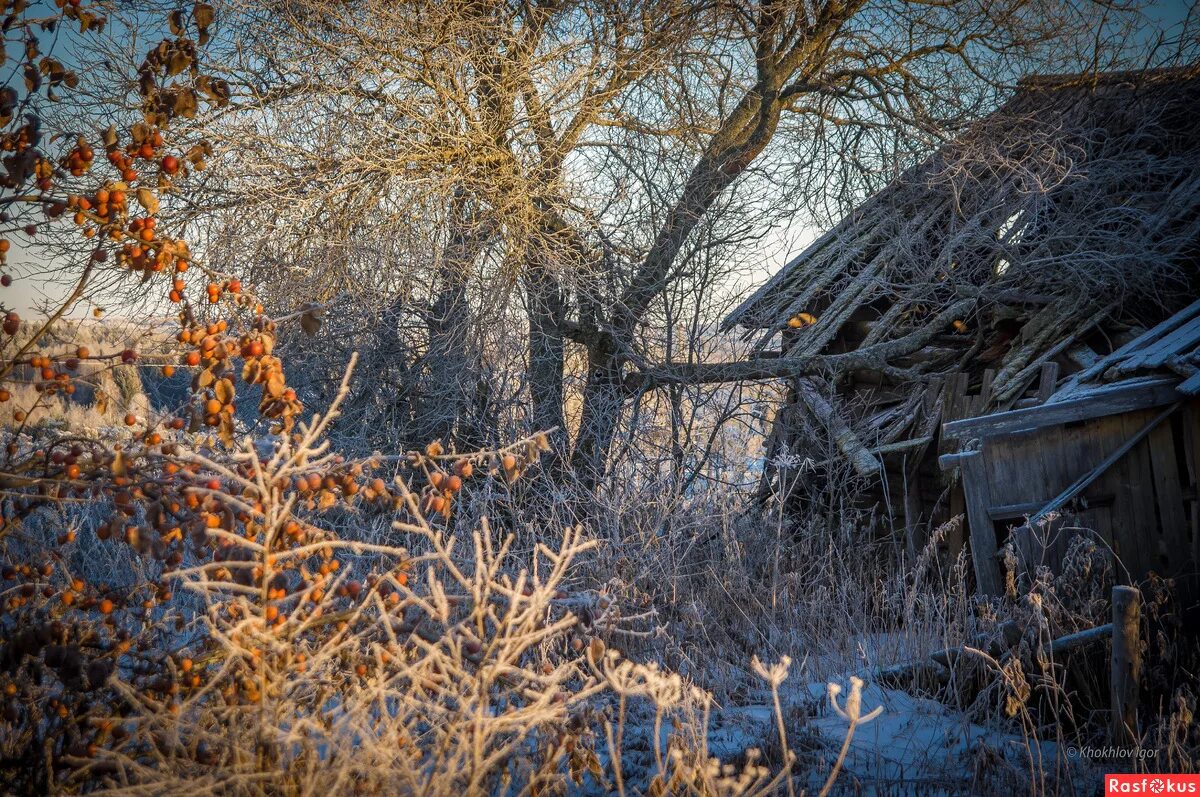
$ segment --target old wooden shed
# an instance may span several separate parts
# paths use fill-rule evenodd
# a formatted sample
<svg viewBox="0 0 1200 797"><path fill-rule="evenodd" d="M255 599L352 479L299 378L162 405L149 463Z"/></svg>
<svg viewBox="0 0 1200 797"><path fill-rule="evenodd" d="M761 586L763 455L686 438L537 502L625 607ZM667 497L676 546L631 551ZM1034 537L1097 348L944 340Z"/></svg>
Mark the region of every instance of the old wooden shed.
<svg viewBox="0 0 1200 797"><path fill-rule="evenodd" d="M979 590L991 594L1003 593L1005 573L998 558L1002 543L1011 538L1020 571L1029 572L1041 565L1056 571L1074 534L1096 534L1113 553L1118 580L1135 583L1152 572L1187 582L1187 592L1193 593L1200 551L1200 370L1200 305L1198 301L1072 377L1043 403L1036 406L952 421L943 426L943 438L960 442L964 450L940 457L944 469L960 469L970 533L971 552Z"/></svg>
<svg viewBox="0 0 1200 797"><path fill-rule="evenodd" d="M1200 276L1200 67L1069 76L1034 76L1020 81L1008 101L861 204L776 273L725 320L725 329L743 328L749 361L706 365L697 379L786 378L791 397L775 416L763 492L851 476L864 503L876 506L885 532L903 534L911 555L923 548L931 529L965 513L982 591L1002 589L996 547L1027 514L1058 512L1055 529L1072 519L1092 525L1117 550L1132 579L1151 571L1180 574L1195 566L1196 524L1196 374L1200 372L1195 347ZM1054 546L1035 546L1039 517L1021 533L1024 562L1053 559ZM800 453L830 451L837 464L791 472ZM945 542L952 550L969 542L953 532Z"/></svg>

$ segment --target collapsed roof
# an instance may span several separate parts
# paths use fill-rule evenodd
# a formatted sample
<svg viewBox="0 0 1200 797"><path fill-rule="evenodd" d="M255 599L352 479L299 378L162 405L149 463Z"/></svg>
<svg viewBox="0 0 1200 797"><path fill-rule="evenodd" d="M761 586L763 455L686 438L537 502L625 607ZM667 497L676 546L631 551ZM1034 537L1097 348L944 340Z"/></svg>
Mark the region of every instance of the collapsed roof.
<svg viewBox="0 0 1200 797"><path fill-rule="evenodd" d="M1194 111L1200 107L1200 66L1178 69L1082 76L1037 76L1021 80L1011 100L858 207L783 268L725 319L724 328L744 327L757 355L770 359L772 342L785 330L787 341L779 360L803 361L853 351L877 355L861 360L893 380L982 366L991 367L990 396L996 406L1010 406L1037 376L1041 364L1079 349L1086 337L1105 334L1104 320L1120 316L1134 335L1187 303L1200 260L1200 130ZM1071 358L1086 368L1098 352L1074 351ZM768 370L781 376L788 370L779 362ZM1098 348L1101 357L1116 343Z"/></svg>

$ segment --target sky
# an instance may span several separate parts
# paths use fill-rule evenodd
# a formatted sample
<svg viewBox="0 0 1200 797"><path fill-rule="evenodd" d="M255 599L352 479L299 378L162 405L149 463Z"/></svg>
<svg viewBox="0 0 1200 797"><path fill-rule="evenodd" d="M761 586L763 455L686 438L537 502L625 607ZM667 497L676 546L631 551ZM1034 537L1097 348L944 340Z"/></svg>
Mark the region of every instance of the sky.
<svg viewBox="0 0 1200 797"><path fill-rule="evenodd" d="M24 317L42 315L47 307L62 300L74 286L66 279L51 281L46 276L54 271L39 252L28 250L25 235L18 233L8 236L14 244L4 271L14 279L13 285L0 291L0 304L6 309L15 310ZM751 257L762 265L752 270L747 287L764 279L794 256L820 232L799 220L795 224L783 226L772 231L760 241ZM1168 39L1179 36L1189 15L1196 17L1196 0L1160 0L1145 8L1147 23L1139 38L1144 42L1153 41L1161 35ZM165 312L168 307L142 303L132 306L125 305L112 293L102 292L100 302L110 314L133 316ZM82 301L72 311L69 317L85 317L91 315L94 306ZM16 60L10 58L6 68L0 70L6 81L20 79L11 69Z"/></svg>

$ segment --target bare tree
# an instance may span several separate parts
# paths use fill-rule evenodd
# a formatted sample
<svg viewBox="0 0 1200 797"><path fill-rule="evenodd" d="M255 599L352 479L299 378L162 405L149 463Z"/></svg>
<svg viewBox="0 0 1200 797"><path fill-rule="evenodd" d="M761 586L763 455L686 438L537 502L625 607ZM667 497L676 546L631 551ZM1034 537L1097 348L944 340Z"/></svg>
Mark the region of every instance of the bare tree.
<svg viewBox="0 0 1200 797"><path fill-rule="evenodd" d="M220 150L207 185L229 212L206 218L210 256L237 262L284 306L311 300L352 313L369 304L377 339L405 338L378 351L401 359L407 436L467 435L466 417L508 414L526 426L559 429L556 446L589 488L604 476L616 432L640 385L625 376L658 360L696 362L714 335L721 294L746 267L748 246L781 220L834 199L853 199L912 162L962 121L994 106L1002 89L1026 70L1086 66L1075 54L1109 12L1099 4L1010 0L857 0L853 2L630 2L394 3L372 0L334 4L305 0L270 5L227 3L214 47L224 47L236 103L204 129ZM522 335L524 378L509 396L482 396L500 364L490 343ZM393 364L366 357L366 373L388 373ZM570 373L572 351L584 354L582 374ZM678 321L689 313L692 321L681 337Z"/></svg>

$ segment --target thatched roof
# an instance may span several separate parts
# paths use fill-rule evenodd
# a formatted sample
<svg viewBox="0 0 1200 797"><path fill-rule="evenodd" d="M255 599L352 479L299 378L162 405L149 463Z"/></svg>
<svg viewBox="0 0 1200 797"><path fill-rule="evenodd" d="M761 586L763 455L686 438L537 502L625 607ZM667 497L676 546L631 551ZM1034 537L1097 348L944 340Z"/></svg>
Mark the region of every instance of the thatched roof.
<svg viewBox="0 0 1200 797"><path fill-rule="evenodd" d="M1194 288L1200 251L1200 68L1089 76L1035 76L1021 81L1009 102L868 200L779 271L726 319L725 328L741 325L761 353L791 323L798 327L786 356L800 358L852 348L884 352L889 341L922 341L918 373L961 364L972 355L988 354L997 371L993 394L1002 401L1024 387L1033 368L1091 331L1106 314L1121 312L1127 321L1151 325L1182 304L1179 293ZM887 363L901 369L912 367L913 358Z"/></svg>

